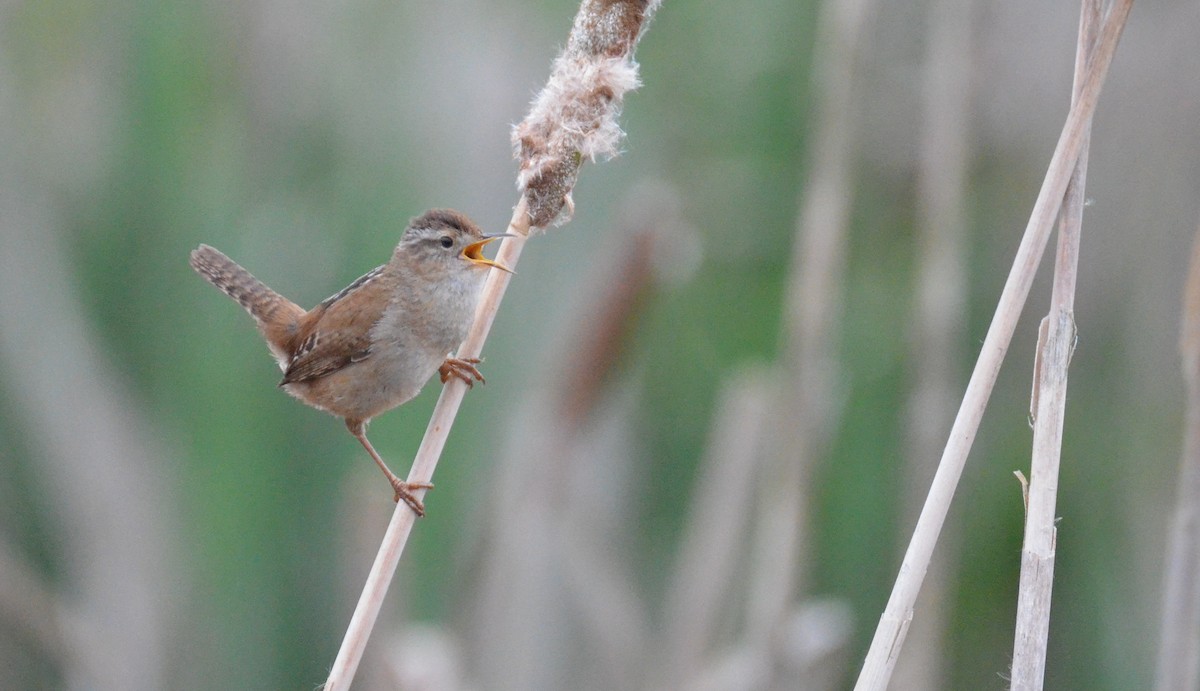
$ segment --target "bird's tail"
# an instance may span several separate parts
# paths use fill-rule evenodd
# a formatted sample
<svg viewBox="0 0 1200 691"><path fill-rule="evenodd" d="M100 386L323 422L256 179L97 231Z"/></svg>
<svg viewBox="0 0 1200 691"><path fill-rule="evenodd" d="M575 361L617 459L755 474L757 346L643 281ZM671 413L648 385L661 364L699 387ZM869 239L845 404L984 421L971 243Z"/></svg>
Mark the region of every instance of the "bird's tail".
<svg viewBox="0 0 1200 691"><path fill-rule="evenodd" d="M202 244L190 254L190 266L208 281L242 305L256 321L259 327L274 352L286 338L289 330L305 312L299 306L272 290L242 267L215 248Z"/></svg>

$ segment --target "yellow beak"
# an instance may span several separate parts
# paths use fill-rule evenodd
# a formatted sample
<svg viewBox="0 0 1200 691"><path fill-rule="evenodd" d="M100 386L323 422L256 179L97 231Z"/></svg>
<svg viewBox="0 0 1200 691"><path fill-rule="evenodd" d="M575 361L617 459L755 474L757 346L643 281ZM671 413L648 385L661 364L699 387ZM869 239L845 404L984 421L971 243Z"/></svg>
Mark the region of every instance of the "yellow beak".
<svg viewBox="0 0 1200 691"><path fill-rule="evenodd" d="M466 246L462 251L462 257L467 260L477 265L488 267L493 267L511 274L515 273L511 269L493 260L487 258L482 255L482 248L486 245L498 239L505 237L512 237L512 234L495 234L491 235L484 235L482 239Z"/></svg>

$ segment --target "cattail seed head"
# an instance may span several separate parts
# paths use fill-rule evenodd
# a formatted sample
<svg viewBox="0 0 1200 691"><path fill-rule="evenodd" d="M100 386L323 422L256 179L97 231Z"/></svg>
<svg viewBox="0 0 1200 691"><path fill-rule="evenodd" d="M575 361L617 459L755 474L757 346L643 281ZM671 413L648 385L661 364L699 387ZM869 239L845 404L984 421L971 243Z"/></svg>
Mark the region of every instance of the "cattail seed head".
<svg viewBox="0 0 1200 691"><path fill-rule="evenodd" d="M632 56L637 42L661 0L583 0L565 49L555 60L548 83L535 99L525 120L514 128L512 138L519 165L518 185L527 200L531 227L544 228L557 220L565 207L571 209L570 197L583 159L611 158L616 155L623 134L618 121L624 94L640 85L637 65Z"/></svg>

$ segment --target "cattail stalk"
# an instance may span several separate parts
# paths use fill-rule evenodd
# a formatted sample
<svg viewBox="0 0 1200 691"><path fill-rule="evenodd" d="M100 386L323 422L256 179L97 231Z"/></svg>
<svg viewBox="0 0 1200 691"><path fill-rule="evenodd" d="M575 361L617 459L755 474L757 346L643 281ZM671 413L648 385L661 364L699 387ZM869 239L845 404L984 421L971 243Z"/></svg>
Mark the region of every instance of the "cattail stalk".
<svg viewBox="0 0 1200 691"><path fill-rule="evenodd" d="M936 470L938 452L955 408L958 383L965 361L963 342L967 295L965 238L967 230L966 190L970 159L970 119L973 17L976 3L972 0L936 0L927 6L928 43L923 82L923 120L918 183L919 265L910 354L915 364L907 409L908 430L902 530L907 531L918 516L930 478ZM957 544L934 555L929 567L925 589L919 605L924 616L909 632L909 654L900 660L895 674L896 688L924 689L943 688L945 635L951 604L952 564Z"/></svg>
<svg viewBox="0 0 1200 691"><path fill-rule="evenodd" d="M1196 688L1200 681L1200 552L1200 227L1194 242L1184 294L1180 344L1186 395L1186 424L1177 485L1178 492L1166 554L1158 656L1155 688L1159 691Z"/></svg>
<svg viewBox="0 0 1200 691"><path fill-rule="evenodd" d="M749 529L749 513L744 508L753 502L754 479L760 473L762 440L769 418L772 388L766 372L751 369L724 383L719 395L709 439L686 520L683 537L667 593L660 674L661 688L689 688L711 665L711 650L720 628L722 614L732 598L737 567Z"/></svg>
<svg viewBox="0 0 1200 691"><path fill-rule="evenodd" d="M1090 130L1090 118L1085 125L1082 149L1066 192L1059 221L1059 235L1049 315L1042 321L1037 348L1032 414L1034 419L1033 450L1017 610L1011 688L1017 691L1036 691L1042 689L1046 659L1056 542L1055 514L1069 363L1074 347L1076 329L1073 310L1087 169L1087 147ZM1083 0L1075 64L1073 100L1077 101L1092 50L1100 14L1099 0Z"/></svg>
<svg viewBox="0 0 1200 691"><path fill-rule="evenodd" d="M861 88L857 69L866 25L875 4L870 0L836 0L823 4L817 22L817 45L814 50L813 91L818 104L809 171L798 210L783 324L783 349L771 430L764 444L765 459L757 501L751 575L746 607L748 637L764 648L804 587L809 527L808 481L813 467L826 451L838 418L838 380L837 339L849 220L854 196L852 166L858 142L853 117Z"/></svg>
<svg viewBox="0 0 1200 691"><path fill-rule="evenodd" d="M0 294L23 298L0 300L0 372L13 401L11 421L31 431L30 450L38 460L35 469L48 495L54 497L62 543L57 545L65 582L57 585L70 593L45 633L61 634L66 653L59 658L64 688L160 689L166 686L167 635L171 628L180 531L167 519L172 496L162 472L171 462L148 419L142 415L122 378L97 348L98 342L64 268L68 255L61 225L46 211L54 205L37 194L19 169L6 168L0 191L0 244L11 250L0 253ZM29 159L25 141L0 133L0 150L19 152L15 159ZM0 77L0 102L13 92ZM8 573L0 573L9 589L21 585ZM51 603L30 601L25 605L42 608ZM0 61L0 75L7 75L9 64ZM17 686L11 678L4 686Z"/></svg>
<svg viewBox="0 0 1200 691"><path fill-rule="evenodd" d="M548 84L533 102L529 115L514 131L521 195L506 231L514 236L503 240L496 260L511 268L515 267L532 228L544 228L558 219L563 209L573 209L572 192L583 160L615 156L621 135L617 120L625 93L638 85L637 66L633 59L634 50L660 0L583 0L563 53L555 61ZM397 505L325 686L325 691L345 691L350 685L416 517L404 503ZM407 479L408 483L429 483L468 386L453 377L443 388ZM512 275L493 270L485 284L473 325L456 355L463 358L479 357ZM423 498L424 490L416 491L417 498Z"/></svg>
<svg viewBox="0 0 1200 691"><path fill-rule="evenodd" d="M1071 107L995 312L929 492L886 607L878 625L855 688L861 691L886 689L913 615L913 607L965 462L1039 264L1087 133L1087 128L1132 5L1132 0L1116 0L1102 27L1078 100Z"/></svg>

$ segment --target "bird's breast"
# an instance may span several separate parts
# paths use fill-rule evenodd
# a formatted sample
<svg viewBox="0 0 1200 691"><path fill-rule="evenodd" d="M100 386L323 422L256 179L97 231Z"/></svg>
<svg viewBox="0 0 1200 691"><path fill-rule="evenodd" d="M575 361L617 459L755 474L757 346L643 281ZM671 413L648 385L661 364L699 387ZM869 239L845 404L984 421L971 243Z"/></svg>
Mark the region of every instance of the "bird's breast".
<svg viewBox="0 0 1200 691"><path fill-rule="evenodd" d="M434 368L464 339L472 321L478 300L478 283L448 281L434 289L398 289L381 318L372 331L372 343L391 344L407 352L426 351L437 358Z"/></svg>

